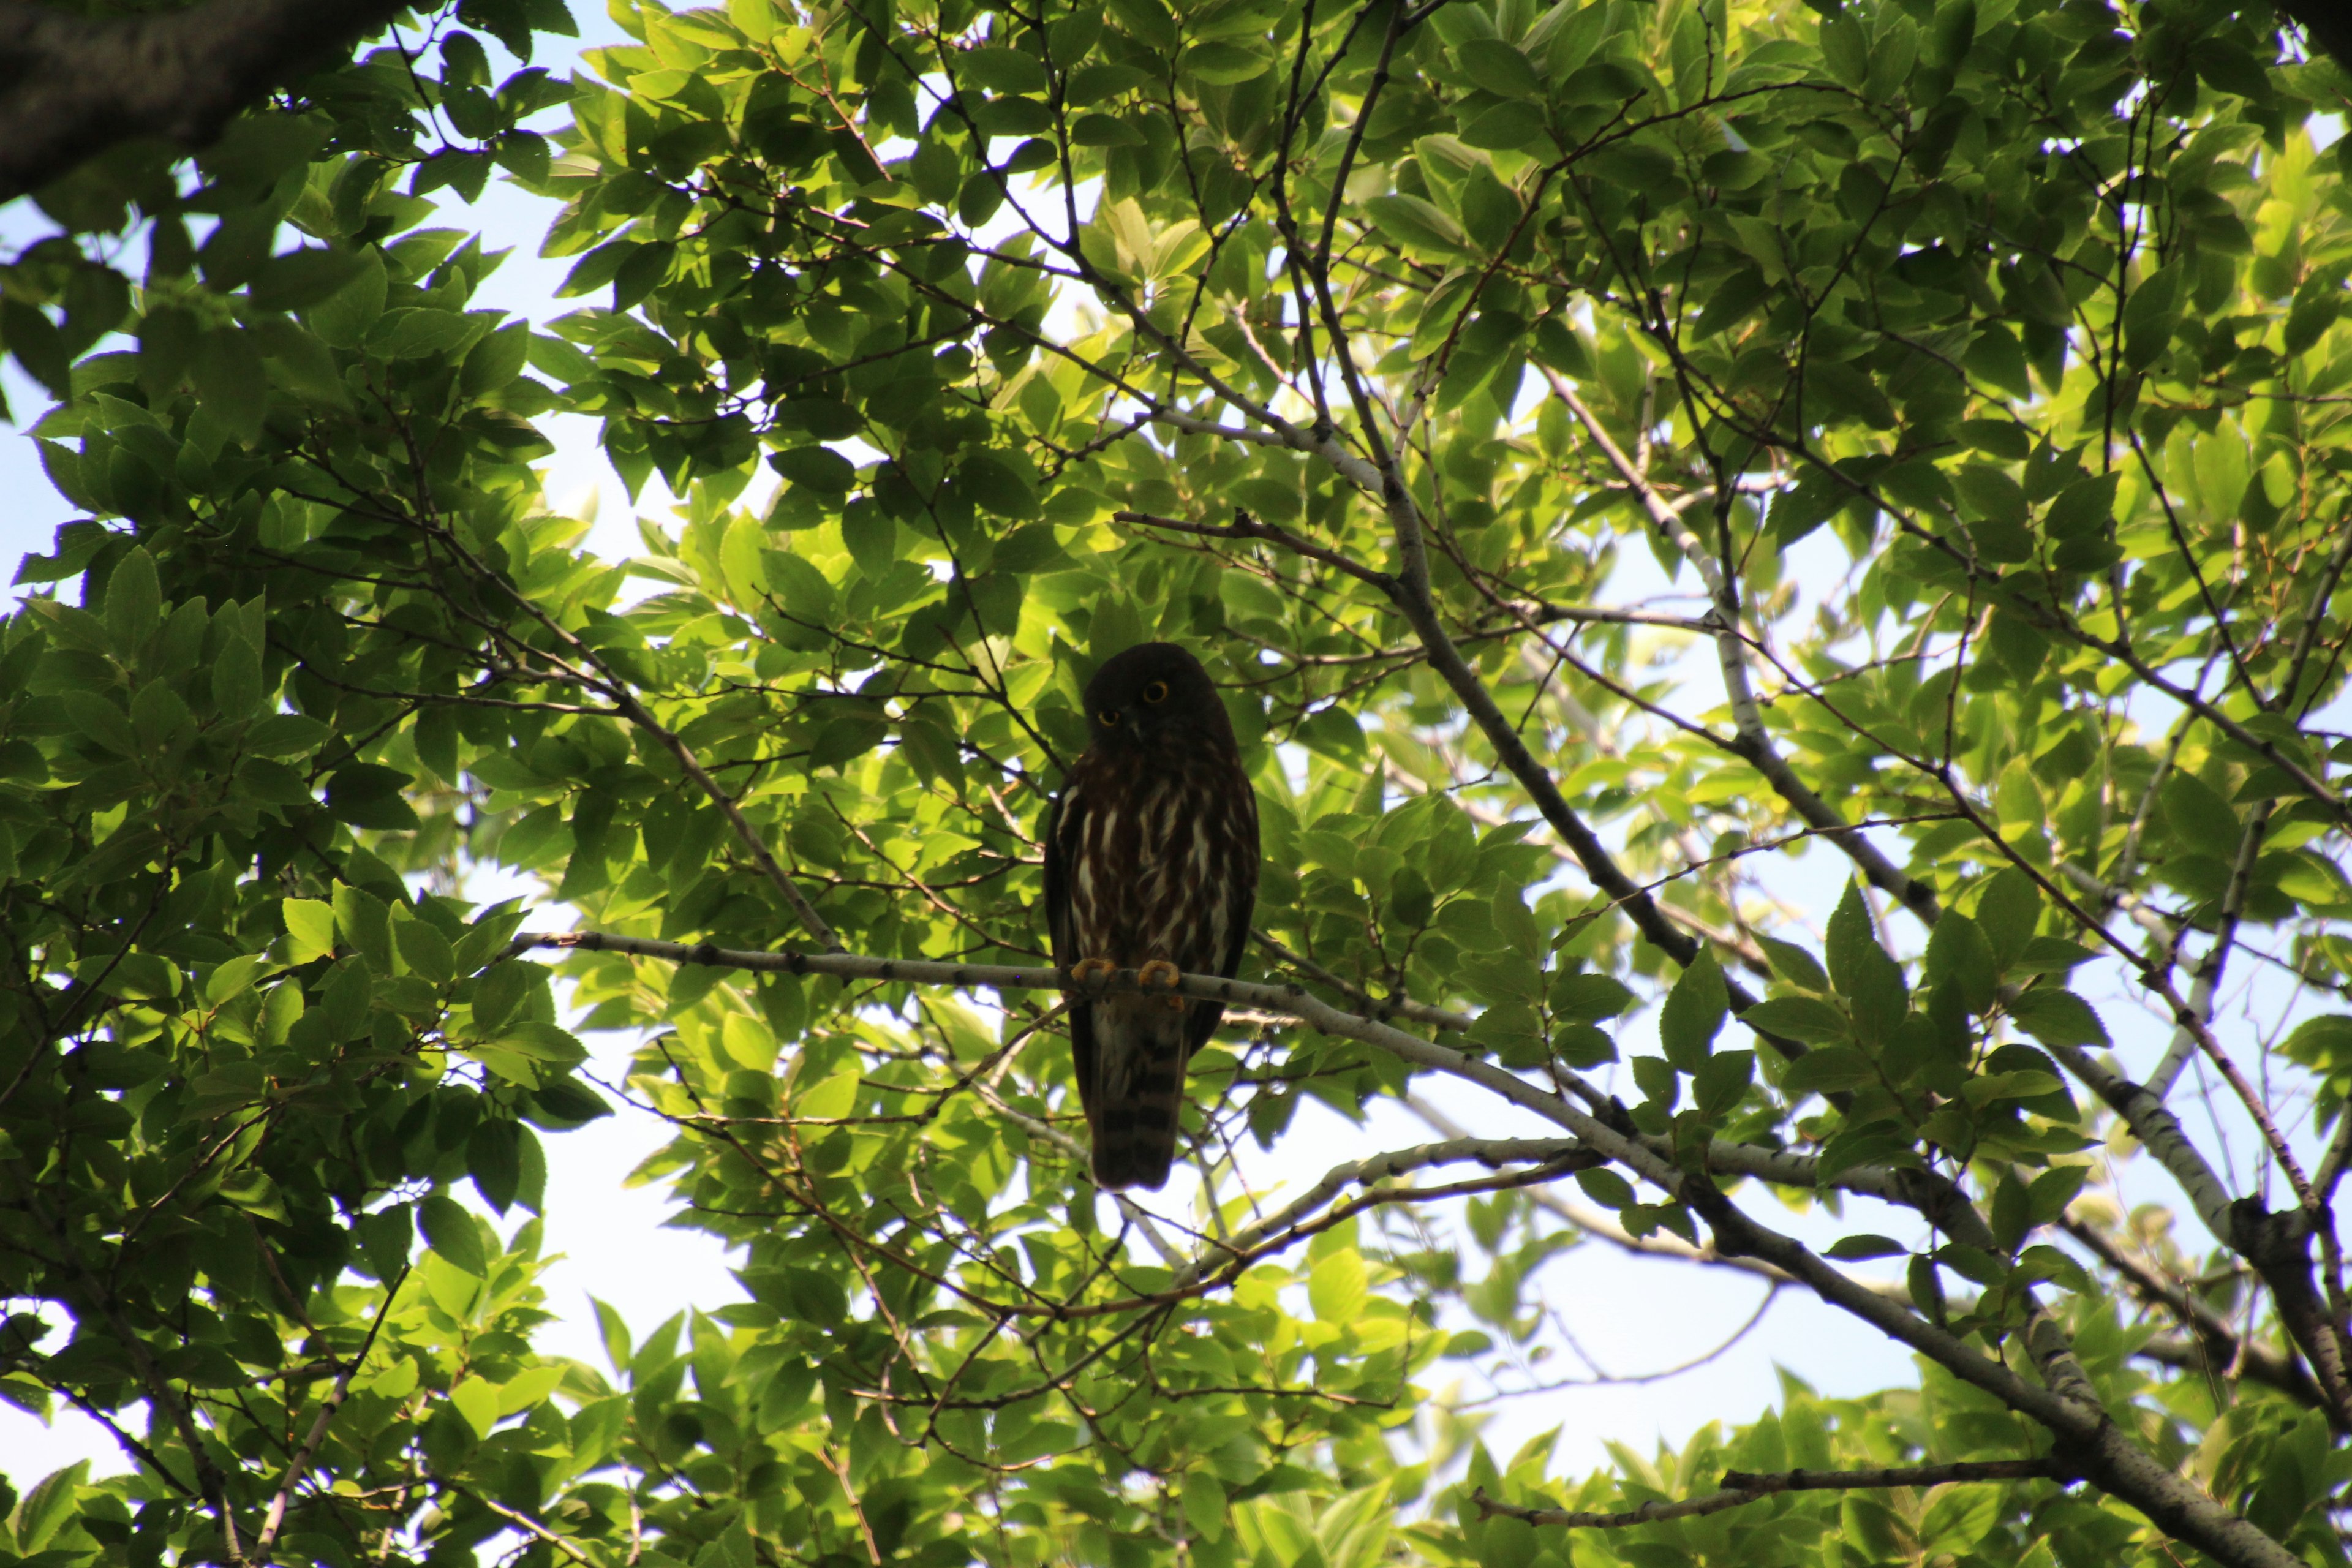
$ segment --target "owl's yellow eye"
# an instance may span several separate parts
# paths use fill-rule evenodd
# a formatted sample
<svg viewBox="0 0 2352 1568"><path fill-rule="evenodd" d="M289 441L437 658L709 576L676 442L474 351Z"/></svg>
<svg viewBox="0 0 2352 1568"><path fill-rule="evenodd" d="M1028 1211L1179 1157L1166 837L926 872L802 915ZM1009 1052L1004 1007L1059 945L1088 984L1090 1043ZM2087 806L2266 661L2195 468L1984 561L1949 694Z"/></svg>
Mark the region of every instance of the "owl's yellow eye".
<svg viewBox="0 0 2352 1568"><path fill-rule="evenodd" d="M1164 700L1169 694L1169 689L1165 681L1154 681L1146 687L1141 694L1147 703L1156 704Z"/></svg>
<svg viewBox="0 0 2352 1568"><path fill-rule="evenodd" d="M1120 721L1121 715L1118 710L1103 710L1098 716L1100 722L1107 727L1116 727Z"/></svg>

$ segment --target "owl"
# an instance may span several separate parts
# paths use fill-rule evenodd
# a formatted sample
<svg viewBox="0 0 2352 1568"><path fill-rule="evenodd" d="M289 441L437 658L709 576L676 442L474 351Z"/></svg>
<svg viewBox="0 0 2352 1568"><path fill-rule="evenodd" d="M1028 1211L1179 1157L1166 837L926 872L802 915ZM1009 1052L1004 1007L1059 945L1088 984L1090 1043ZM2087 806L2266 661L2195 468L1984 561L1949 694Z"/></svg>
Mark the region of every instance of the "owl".
<svg viewBox="0 0 2352 1568"><path fill-rule="evenodd" d="M1077 1083L1091 1137L1093 1176L1100 1188L1160 1187L1173 1160L1187 1059L1214 1033L1223 1005L1151 992L1187 973L1234 976L1249 936L1260 858L1256 803L1225 710L1201 662L1177 644L1153 642L1127 649L1104 663L1084 692L1090 744L1070 769L1045 831L1045 900L1054 961L1085 980L1118 968L1140 970L1145 994L1073 998L1068 1014Z"/></svg>

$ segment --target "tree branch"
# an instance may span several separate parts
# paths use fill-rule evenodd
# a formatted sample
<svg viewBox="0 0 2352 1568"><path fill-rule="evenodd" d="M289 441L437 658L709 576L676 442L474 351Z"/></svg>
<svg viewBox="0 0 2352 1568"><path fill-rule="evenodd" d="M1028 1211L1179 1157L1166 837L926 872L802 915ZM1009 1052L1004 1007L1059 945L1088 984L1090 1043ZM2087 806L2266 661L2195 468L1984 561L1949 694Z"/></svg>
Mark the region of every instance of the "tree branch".
<svg viewBox="0 0 2352 1568"><path fill-rule="evenodd" d="M2320 1410L2339 1431L2349 1430L2341 1413L2300 1363L2242 1334L2226 1316L2196 1294L2126 1253L2108 1234L2071 1212L2059 1219L2058 1227L2111 1268L2144 1302L2170 1313L2189 1330L2191 1337L2176 1347L2151 1343L2137 1352L2167 1363L2204 1368L2240 1367L2246 1376L2282 1391L2307 1406Z"/></svg>
<svg viewBox="0 0 2352 1568"><path fill-rule="evenodd" d="M370 1353L393 1304L410 1269L405 1264L386 1286L383 1300L361 1345L338 1373L303 1443L291 1458L284 1479L268 1509L251 1553L256 1563L266 1564L285 1521L291 1498L326 1435L334 1415L349 1392L352 1382Z"/></svg>
<svg viewBox="0 0 2352 1568"><path fill-rule="evenodd" d="M1180 1272L1175 1284L1184 1286L1216 1267L1220 1256L1241 1257L1261 1245L1265 1238L1297 1225L1349 1185L1370 1186L1412 1171L1437 1164L1474 1161L1497 1170L1507 1164L1530 1164L1529 1177L1546 1177L1600 1164L1601 1161L1575 1140L1487 1140L1464 1137L1378 1154L1367 1159L1338 1165L1284 1208L1223 1239L1211 1238L1200 1260Z"/></svg>
<svg viewBox="0 0 2352 1568"><path fill-rule="evenodd" d="M1588 1113L1559 1094L1546 1092L1495 1064L1331 1006L1297 985L1276 986L1189 973L1151 992L1286 1011L1325 1034L1362 1041L1412 1064L1461 1077L1560 1126L1600 1158L1614 1163L1691 1207L1712 1229L1719 1253L1756 1258L1795 1278L1824 1300L1913 1349L2049 1430L2074 1457L2082 1477L2138 1510L2165 1532L2234 1568L2299 1568L2300 1561L2274 1540L2149 1453L2095 1400L2046 1313L2028 1323L2028 1347L2049 1385L2036 1384L1897 1302L1850 1279L1793 1237L1773 1231L1739 1210L1703 1175L1694 1175L1613 1119ZM1066 969L968 964L846 954L763 953L584 932L518 936L509 953L542 946L633 952L678 962L886 982L1056 991L1143 992L1137 971L1122 970L1087 988L1076 987ZM1149 1306L1186 1293L1171 1291L1127 1302L1050 1310L1050 1315L1073 1318ZM1579 1093L1599 1098L1580 1081Z"/></svg>
<svg viewBox="0 0 2352 1568"><path fill-rule="evenodd" d="M2244 828L2219 912L2212 942L2194 969L2188 1005L2199 1022L2210 1026L2217 990L2236 931L2274 802L2263 799L2253 807ZM2164 1100L2199 1043L2198 1030L2186 1020L2177 1023L2172 1041L2146 1082L2148 1092L2158 1100Z"/></svg>
<svg viewBox="0 0 2352 1568"><path fill-rule="evenodd" d="M385 0L213 0L184 11L121 19L95 19L37 4L0 3L0 201L12 199L60 177L94 154L134 138L157 137L190 152L215 141L229 119L267 91L384 26L406 7Z"/></svg>
<svg viewBox="0 0 2352 1568"><path fill-rule="evenodd" d="M1696 568L1714 605L1712 633L1736 730L1728 748L1749 763L1808 824L1822 829L1874 885L1904 903L1925 923L1932 927L1941 910L1931 889L1902 871L1797 775L1772 741L1752 688L1740 634L1738 605L1722 568L1676 510L1666 501L1568 383L1555 372L1543 367L1544 377L1622 481L1636 493L1652 522Z"/></svg>
<svg viewBox="0 0 2352 1568"><path fill-rule="evenodd" d="M1629 1510L1607 1513L1530 1508L1496 1501L1480 1489L1470 1500L1484 1517L1512 1517L1530 1523L1576 1529L1616 1529L1711 1514L1791 1491L1868 1489L2042 1479L2063 1481L2073 1479L2064 1465L2046 1459L1968 1462L1845 1471L1796 1470L1768 1474L1726 1471L1721 1490L1676 1501L1646 1503Z"/></svg>

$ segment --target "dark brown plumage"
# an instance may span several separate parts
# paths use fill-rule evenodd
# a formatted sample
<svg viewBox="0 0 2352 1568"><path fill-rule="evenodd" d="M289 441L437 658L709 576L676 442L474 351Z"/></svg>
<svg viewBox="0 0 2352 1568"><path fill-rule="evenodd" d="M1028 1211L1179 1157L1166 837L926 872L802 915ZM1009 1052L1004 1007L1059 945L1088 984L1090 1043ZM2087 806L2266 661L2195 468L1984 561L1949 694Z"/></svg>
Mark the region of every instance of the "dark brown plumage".
<svg viewBox="0 0 2352 1568"><path fill-rule="evenodd" d="M1234 975L1248 937L1260 858L1255 793L1241 767L1232 725L1205 670L1191 653L1172 643L1134 647L1105 661L1084 694L1091 744L1073 765L1046 822L1044 889L1055 963L1143 969L1147 982L1180 972ZM1146 994L1073 999L1068 1015L1080 1095L1090 1128L1094 1179L1103 1189L1162 1185L1173 1157L1187 1058L1215 1031L1223 1004Z"/></svg>

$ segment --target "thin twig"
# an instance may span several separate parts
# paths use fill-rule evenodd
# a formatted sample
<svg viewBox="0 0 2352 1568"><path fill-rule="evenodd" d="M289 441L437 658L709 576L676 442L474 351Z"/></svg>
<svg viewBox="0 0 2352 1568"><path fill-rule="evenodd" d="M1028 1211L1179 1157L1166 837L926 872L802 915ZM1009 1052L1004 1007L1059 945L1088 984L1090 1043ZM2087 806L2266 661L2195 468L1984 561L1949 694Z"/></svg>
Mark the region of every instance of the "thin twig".
<svg viewBox="0 0 2352 1568"><path fill-rule="evenodd" d="M1525 1507L1497 1501L1480 1489L1470 1499L1484 1517L1515 1518L1533 1524L1578 1529L1617 1529L1716 1513L1790 1491L1848 1490L2073 1479L2067 1468L2053 1459L1969 1462L1845 1471L1795 1470L1765 1474L1728 1471L1723 1475L1724 1489L1683 1500L1649 1502L1629 1510L1603 1513Z"/></svg>
<svg viewBox="0 0 2352 1568"><path fill-rule="evenodd" d="M394 1279L386 1285L383 1300L359 1349L340 1372L320 1407L305 1439L289 1462L285 1477L271 1502L252 1552L257 1563L267 1563L286 1519L292 1494L309 1468L355 1376L370 1352L410 1269L404 1264Z"/></svg>

